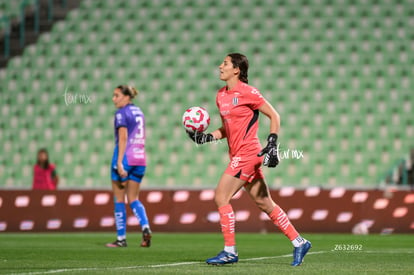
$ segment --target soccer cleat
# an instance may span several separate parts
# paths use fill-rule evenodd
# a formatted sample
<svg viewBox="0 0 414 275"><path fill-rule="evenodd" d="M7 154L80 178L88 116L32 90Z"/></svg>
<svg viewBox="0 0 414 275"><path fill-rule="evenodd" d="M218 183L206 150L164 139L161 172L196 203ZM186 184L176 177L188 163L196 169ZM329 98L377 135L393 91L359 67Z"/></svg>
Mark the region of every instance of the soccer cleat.
<svg viewBox="0 0 414 275"><path fill-rule="evenodd" d="M143 230L142 237L141 247L150 247L151 243L151 231L147 228Z"/></svg>
<svg viewBox="0 0 414 275"><path fill-rule="evenodd" d="M291 264L291 266L298 266L302 264L305 256L311 247L312 247L311 242L307 241L300 247L295 247L293 253L293 261Z"/></svg>
<svg viewBox="0 0 414 275"><path fill-rule="evenodd" d="M106 247L114 248L119 247L127 247L127 243L125 239L123 240L116 240L115 242L106 244Z"/></svg>
<svg viewBox="0 0 414 275"><path fill-rule="evenodd" d="M216 265L233 264L238 262L238 255L233 254L225 251L223 249L217 256L210 258L206 260L206 263L210 265Z"/></svg>

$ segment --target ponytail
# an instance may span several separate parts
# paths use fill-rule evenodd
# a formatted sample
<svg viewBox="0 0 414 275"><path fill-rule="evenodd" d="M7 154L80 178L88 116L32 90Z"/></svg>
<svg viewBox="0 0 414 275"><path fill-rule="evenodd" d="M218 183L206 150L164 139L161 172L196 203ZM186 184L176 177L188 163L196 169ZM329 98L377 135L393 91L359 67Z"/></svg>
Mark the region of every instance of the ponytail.
<svg viewBox="0 0 414 275"><path fill-rule="evenodd" d="M122 94L128 96L132 99L136 97L138 95L139 91L134 87L126 85L120 85L116 88L119 89L120 89Z"/></svg>

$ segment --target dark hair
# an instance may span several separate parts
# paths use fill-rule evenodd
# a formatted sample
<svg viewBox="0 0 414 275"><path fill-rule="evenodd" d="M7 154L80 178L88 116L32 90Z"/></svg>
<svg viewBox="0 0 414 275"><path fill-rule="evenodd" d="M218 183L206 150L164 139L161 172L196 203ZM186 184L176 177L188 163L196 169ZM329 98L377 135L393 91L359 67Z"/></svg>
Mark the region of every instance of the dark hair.
<svg viewBox="0 0 414 275"><path fill-rule="evenodd" d="M248 82L248 69L249 65L247 57L245 55L238 53L231 53L227 55L230 57L234 68L238 68L240 69L239 80L247 84Z"/></svg>
<svg viewBox="0 0 414 275"><path fill-rule="evenodd" d="M122 94L128 96L132 99L136 97L138 94L138 90L131 86L125 85L120 85L116 88L119 89L120 89Z"/></svg>
<svg viewBox="0 0 414 275"><path fill-rule="evenodd" d="M37 165L38 165L44 169L48 168L49 166L49 156L48 152L46 148L42 148L38 150L37 155L37 159L36 161ZM38 157L40 153L45 153L47 157L46 161L43 163L40 162Z"/></svg>

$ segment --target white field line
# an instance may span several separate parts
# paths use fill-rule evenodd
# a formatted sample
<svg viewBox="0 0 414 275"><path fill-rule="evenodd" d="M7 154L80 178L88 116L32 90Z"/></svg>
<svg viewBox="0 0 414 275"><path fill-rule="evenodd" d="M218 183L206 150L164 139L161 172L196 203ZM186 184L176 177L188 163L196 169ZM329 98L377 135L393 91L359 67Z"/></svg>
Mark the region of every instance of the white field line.
<svg viewBox="0 0 414 275"><path fill-rule="evenodd" d="M154 268L158 268L179 266L200 264L204 262L198 261L193 261L191 262L181 262L161 264L149 265L132 266L122 267L101 267L79 268L57 269L39 272L20 273L16 273L16 275L31 275L50 274L70 272L79 272L86 271L84 272L95 271L113 271L131 269ZM380 254L389 253L396 253L396 250L380 251L336 251L333 250L329 251L320 251L310 252L306 255L312 255L328 253L336 252L338 253L345 252L368 253L376 253ZM263 257L240 259L239 262L259 261L264 260L281 258L292 257L292 253L283 255ZM404 251L404 253L414 253L414 251Z"/></svg>
<svg viewBox="0 0 414 275"><path fill-rule="evenodd" d="M395 250L386 250L378 251L360 250L332 250L329 252L341 253L345 252L346 253L354 253L358 254L358 253L377 254L390 254L401 253L410 254L414 254L414 250L405 250L397 249Z"/></svg>
<svg viewBox="0 0 414 275"><path fill-rule="evenodd" d="M255 258L242 259L238 260L241 262L254 261L256 261L271 259L282 258L288 257L292 257L292 253L291 253L289 254L288 254L276 256L261 257ZM327 253L329 251L318 251L316 252L310 252L305 255L311 255Z"/></svg>
<svg viewBox="0 0 414 275"><path fill-rule="evenodd" d="M152 265L138 266L116 267L102 267L78 268L58 269L39 272L19 273L11 274L14 275L30 275L51 274L68 272L91 271L113 271L129 269L153 268L169 267L187 265L198 264L202 262L178 262L176 263L164 264Z"/></svg>

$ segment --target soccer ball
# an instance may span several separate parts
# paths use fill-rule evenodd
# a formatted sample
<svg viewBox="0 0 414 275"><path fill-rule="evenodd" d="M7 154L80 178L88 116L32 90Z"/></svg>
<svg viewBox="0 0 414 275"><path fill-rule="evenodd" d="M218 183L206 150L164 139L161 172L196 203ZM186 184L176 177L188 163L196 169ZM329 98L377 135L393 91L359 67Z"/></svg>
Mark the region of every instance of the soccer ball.
<svg viewBox="0 0 414 275"><path fill-rule="evenodd" d="M185 129L190 132L204 132L208 127L210 123L210 118L208 113L205 108L199 107L191 107L185 111L182 117L182 122Z"/></svg>

